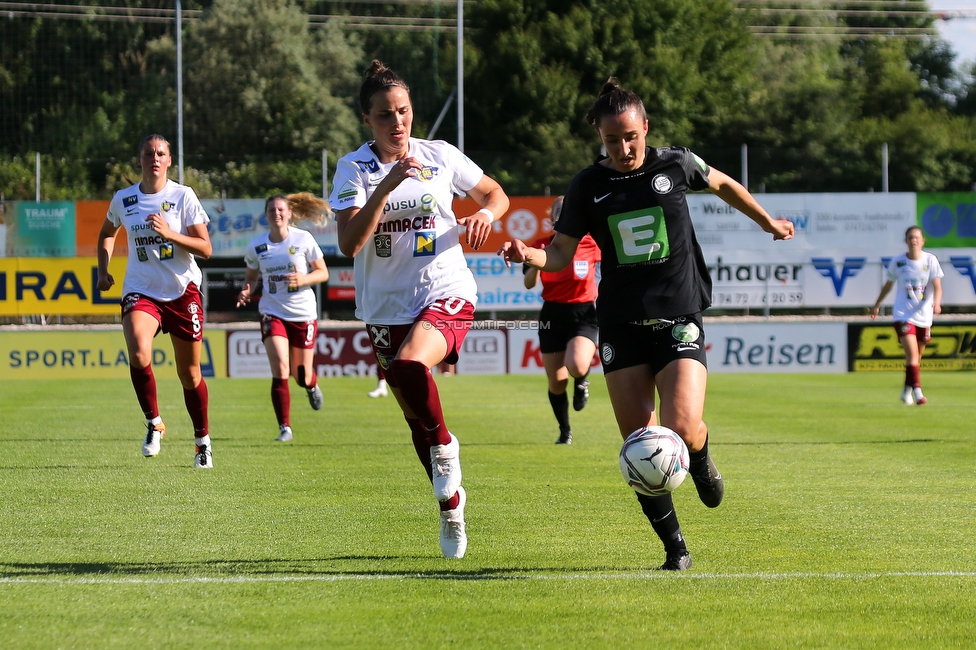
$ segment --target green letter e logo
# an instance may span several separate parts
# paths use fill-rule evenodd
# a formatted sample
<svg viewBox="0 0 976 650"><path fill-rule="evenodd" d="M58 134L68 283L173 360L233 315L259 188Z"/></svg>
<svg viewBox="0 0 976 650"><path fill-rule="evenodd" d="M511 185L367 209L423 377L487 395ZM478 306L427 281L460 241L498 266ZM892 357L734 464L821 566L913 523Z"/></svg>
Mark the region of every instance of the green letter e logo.
<svg viewBox="0 0 976 650"><path fill-rule="evenodd" d="M670 251L662 207L657 206L608 217L609 228L614 240L619 264L631 264L669 257Z"/></svg>

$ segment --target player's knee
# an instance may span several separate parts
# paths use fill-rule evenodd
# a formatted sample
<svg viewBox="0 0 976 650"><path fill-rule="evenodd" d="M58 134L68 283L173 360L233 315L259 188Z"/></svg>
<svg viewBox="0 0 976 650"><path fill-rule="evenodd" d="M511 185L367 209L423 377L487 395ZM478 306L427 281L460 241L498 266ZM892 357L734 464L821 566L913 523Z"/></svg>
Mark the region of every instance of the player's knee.
<svg viewBox="0 0 976 650"><path fill-rule="evenodd" d="M413 360L401 359L395 359L391 363L387 373L388 383L394 387L411 384L413 382L417 383L426 381L426 377L429 372L428 368L421 362Z"/></svg>

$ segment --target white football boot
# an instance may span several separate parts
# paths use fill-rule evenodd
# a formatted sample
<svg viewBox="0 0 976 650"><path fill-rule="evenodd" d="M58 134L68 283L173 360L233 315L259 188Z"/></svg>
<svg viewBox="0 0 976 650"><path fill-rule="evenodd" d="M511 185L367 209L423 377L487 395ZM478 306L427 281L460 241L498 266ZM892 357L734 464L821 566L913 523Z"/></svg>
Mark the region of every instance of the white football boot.
<svg viewBox="0 0 976 650"><path fill-rule="evenodd" d="M440 536L440 544L442 552L445 558L458 559L463 558L466 551L467 539L465 527L464 512L466 501L466 494L463 487L458 486L456 491L459 496L459 502L456 508L440 512L441 521Z"/></svg>
<svg viewBox="0 0 976 650"><path fill-rule="evenodd" d="M280 426L280 432L279 436L275 438L276 441L281 442L287 442L292 441L293 437L293 433L291 427L286 425Z"/></svg>
<svg viewBox="0 0 976 650"><path fill-rule="evenodd" d="M914 401L911 387L906 386L903 390L901 394L900 399L904 404L909 405L913 405Z"/></svg>
<svg viewBox="0 0 976 650"><path fill-rule="evenodd" d="M366 394L371 398L388 397L388 391L387 382L384 380L380 380L377 385L375 389Z"/></svg>
<svg viewBox="0 0 976 650"><path fill-rule="evenodd" d="M212 453L210 446L205 444L195 446L196 451L194 465L195 468L209 469L213 468Z"/></svg>
<svg viewBox="0 0 976 650"><path fill-rule="evenodd" d="M439 501L447 501L458 491L462 478L461 467L459 457L459 443L454 434L450 434L450 443L446 445L437 445L431 446L430 451L432 474L432 483L434 496Z"/></svg>
<svg viewBox="0 0 976 650"><path fill-rule="evenodd" d="M154 425L149 421L146 425L147 429L146 436L142 448L142 452L145 457L154 457L159 453L161 447L160 442L166 431L165 425L161 422Z"/></svg>
<svg viewBox="0 0 976 650"><path fill-rule="evenodd" d="M925 405L927 402L927 398L924 396L920 387L913 388L913 397L916 405Z"/></svg>

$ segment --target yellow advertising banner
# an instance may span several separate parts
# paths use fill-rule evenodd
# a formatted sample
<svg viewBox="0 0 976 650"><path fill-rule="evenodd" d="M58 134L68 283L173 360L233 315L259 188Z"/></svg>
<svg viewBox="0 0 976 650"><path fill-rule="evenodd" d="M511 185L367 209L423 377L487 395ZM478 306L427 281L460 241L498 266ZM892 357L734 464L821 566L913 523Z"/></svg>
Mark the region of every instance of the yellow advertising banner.
<svg viewBox="0 0 976 650"><path fill-rule="evenodd" d="M114 256L110 263L109 270L117 283L107 292L100 292L97 287L97 257L62 258L0 258L0 315L44 314L49 315L82 315L119 314L122 286L126 268L126 257Z"/></svg>
<svg viewBox="0 0 976 650"><path fill-rule="evenodd" d="M895 371L904 370L905 364L904 354L893 326L889 324L866 325L852 324L849 330L849 349L851 353L850 371ZM931 329L931 339L927 345L920 365L922 370L976 370L976 322L934 324Z"/></svg>
<svg viewBox="0 0 976 650"><path fill-rule="evenodd" d="M4 331L0 337L0 379L74 379L129 378L128 357L121 326L117 330ZM205 377L227 377L226 334L225 330L205 330L201 359L201 367ZM170 335L159 334L154 341L153 366L155 375L160 378L177 378Z"/></svg>

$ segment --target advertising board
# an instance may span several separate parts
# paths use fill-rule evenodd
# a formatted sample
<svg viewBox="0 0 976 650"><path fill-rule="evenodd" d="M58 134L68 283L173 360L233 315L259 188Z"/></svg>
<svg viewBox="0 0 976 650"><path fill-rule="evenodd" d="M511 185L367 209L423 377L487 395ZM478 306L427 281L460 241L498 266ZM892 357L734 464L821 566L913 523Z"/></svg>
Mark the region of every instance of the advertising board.
<svg viewBox="0 0 976 650"><path fill-rule="evenodd" d="M853 323L849 325L849 370L853 372L868 371L902 371L905 367L905 355L891 322L864 324ZM920 366L922 370L976 370L976 322L957 322L943 323L935 322L931 329L931 341L926 345Z"/></svg>
<svg viewBox="0 0 976 650"><path fill-rule="evenodd" d="M377 361L370 345L368 333L362 328L320 329L314 350L313 362L317 376L330 377L355 376L359 377L376 376ZM227 330L227 359L228 377L271 378L270 367L259 329Z"/></svg>
<svg viewBox="0 0 976 650"><path fill-rule="evenodd" d="M267 231L269 226L264 212L265 199L203 199L201 203L211 220L208 227L213 249L212 256L216 258L227 257L242 258L250 241L256 236ZM325 256L339 256L336 226L334 220L330 220L327 224L317 225L307 221L297 221L293 225L298 228L308 230L319 244Z"/></svg>
<svg viewBox="0 0 976 650"><path fill-rule="evenodd" d="M709 372L718 373L743 372L756 373L847 373L847 323L715 323L706 319L705 324L707 360Z"/></svg>
<svg viewBox="0 0 976 650"><path fill-rule="evenodd" d="M538 321L520 323L515 327L506 330L509 344L508 351L508 374L545 374L545 369L539 343L538 332L540 325ZM597 350L594 354L590 369L591 373L602 374L602 367Z"/></svg>
<svg viewBox="0 0 976 650"><path fill-rule="evenodd" d="M108 268L117 283L108 291L102 292L97 289L97 258L0 258L0 315L41 314L81 315L102 314L119 314L122 286L126 265L126 257L113 257Z"/></svg>
<svg viewBox="0 0 976 650"><path fill-rule="evenodd" d="M0 379L77 379L130 378L128 356L122 331L121 326L113 330L6 331L0 337ZM201 364L204 377L225 377L227 364L225 334L222 330L206 329L203 342ZM169 335L158 335L153 344L153 369L157 378L177 378L173 348Z"/></svg>

